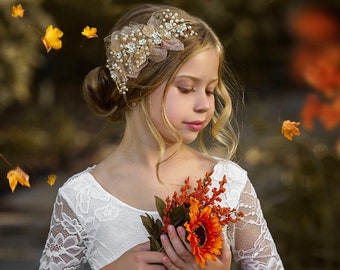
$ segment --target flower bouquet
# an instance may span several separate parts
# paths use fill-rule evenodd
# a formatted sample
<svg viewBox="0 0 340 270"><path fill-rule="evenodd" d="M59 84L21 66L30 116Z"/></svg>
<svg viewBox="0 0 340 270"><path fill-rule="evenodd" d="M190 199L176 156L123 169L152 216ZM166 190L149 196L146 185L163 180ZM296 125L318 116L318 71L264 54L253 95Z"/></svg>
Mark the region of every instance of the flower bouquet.
<svg viewBox="0 0 340 270"><path fill-rule="evenodd" d="M192 248L192 252L196 259L197 264L204 268L207 259L216 260L216 256L221 254L223 243L222 228L230 222L236 223L244 214L228 207L222 207L217 203L221 201L220 195L226 191L224 186L227 182L225 175L219 183L219 188L214 188L210 189L212 182L211 176L213 172L205 174L204 179L197 180L197 187L190 192L191 187L189 183L189 177L184 182L184 186L181 187L179 194L175 191L171 199L169 195L164 201L155 195L156 207L161 219L155 219L146 213L146 216L141 216L142 222L149 234L150 246L152 251L164 251L160 238L160 234L166 234L168 225L173 225L174 227L183 226L186 230L187 240ZM208 194L210 190L211 194Z"/></svg>

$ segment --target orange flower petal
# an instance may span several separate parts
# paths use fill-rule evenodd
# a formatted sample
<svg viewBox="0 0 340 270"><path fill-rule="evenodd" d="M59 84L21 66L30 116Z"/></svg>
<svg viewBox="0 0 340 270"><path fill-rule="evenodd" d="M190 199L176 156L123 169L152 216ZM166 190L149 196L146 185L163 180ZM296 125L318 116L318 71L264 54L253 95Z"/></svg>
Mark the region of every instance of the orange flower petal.
<svg viewBox="0 0 340 270"><path fill-rule="evenodd" d="M300 135L300 131L298 127L300 124L300 122L293 122L289 120L287 120L283 122L281 132L288 140L292 141L294 135Z"/></svg>
<svg viewBox="0 0 340 270"><path fill-rule="evenodd" d="M81 33L81 34L89 39L91 38L95 38L98 37L96 33L97 33L97 29L94 27L90 28L89 26L86 26Z"/></svg>
<svg viewBox="0 0 340 270"><path fill-rule="evenodd" d="M223 244L223 241L221 237L222 227L219 220L216 216L212 215L212 209L209 205L202 208L199 201L191 197L190 200L190 222L186 222L184 225L187 231L188 235L187 239L191 246L192 252L196 259L196 263L200 265L203 268L205 265L207 259L216 260L216 255L220 255Z"/></svg>
<svg viewBox="0 0 340 270"><path fill-rule="evenodd" d="M30 187L29 179L29 175L24 172L18 165L15 170L12 170L7 173L7 177L9 181L9 182L10 187L12 191L13 193L15 189L18 183L19 183L23 186Z"/></svg>
<svg viewBox="0 0 340 270"><path fill-rule="evenodd" d="M16 5L18 6L12 6L12 10L11 15L12 17L16 18L20 17L21 19L24 15L24 11L26 10L23 9L21 4Z"/></svg>

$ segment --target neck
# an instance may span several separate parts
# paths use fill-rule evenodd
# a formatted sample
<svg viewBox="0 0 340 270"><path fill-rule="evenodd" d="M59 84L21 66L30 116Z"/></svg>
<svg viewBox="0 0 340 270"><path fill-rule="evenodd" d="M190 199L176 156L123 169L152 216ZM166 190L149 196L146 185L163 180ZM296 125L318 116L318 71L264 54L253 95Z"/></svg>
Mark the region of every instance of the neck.
<svg viewBox="0 0 340 270"><path fill-rule="evenodd" d="M158 143L148 128L144 118L141 117L142 114L137 106L134 111L130 111L127 117L127 121L123 137L120 143L113 154L121 159L124 158L130 163L139 164L146 167L155 168L157 164L161 161L160 158L164 160L170 157L174 153L178 151L180 147L177 143L169 145L170 144L166 145L165 150L161 157L161 152L160 147Z"/></svg>
<svg viewBox="0 0 340 270"><path fill-rule="evenodd" d="M126 131L125 132L121 142L114 153L117 154L128 159L130 163L138 164L143 165L149 167L155 168L160 161L168 159L170 157L179 150L183 150L183 146L179 146L178 144L166 145L165 150L162 156L160 148L156 140L151 136L153 135L147 136L140 135L138 136L133 136L130 132Z"/></svg>

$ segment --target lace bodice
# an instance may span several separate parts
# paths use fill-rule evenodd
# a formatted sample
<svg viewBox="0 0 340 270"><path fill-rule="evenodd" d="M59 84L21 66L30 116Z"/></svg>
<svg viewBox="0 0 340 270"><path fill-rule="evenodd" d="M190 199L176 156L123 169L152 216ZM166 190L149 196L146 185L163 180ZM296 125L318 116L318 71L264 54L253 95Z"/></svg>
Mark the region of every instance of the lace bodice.
<svg viewBox="0 0 340 270"><path fill-rule="evenodd" d="M141 221L140 215L149 214L159 219L158 213L136 209L119 200L103 189L90 173L91 167L69 179L59 190L54 206L49 235L40 262L40 270L51 269L80 269L85 262L89 263L92 269L99 269L115 260L127 250L140 243L148 241L148 235ZM263 215L260 204L254 189L247 176L246 172L233 162L220 160L215 166L212 178L214 185L218 186L218 182L226 175L228 181L222 203L226 206L242 211L245 215L243 219L227 227L225 233L233 252L233 259L241 263L243 269L284 269Z"/></svg>

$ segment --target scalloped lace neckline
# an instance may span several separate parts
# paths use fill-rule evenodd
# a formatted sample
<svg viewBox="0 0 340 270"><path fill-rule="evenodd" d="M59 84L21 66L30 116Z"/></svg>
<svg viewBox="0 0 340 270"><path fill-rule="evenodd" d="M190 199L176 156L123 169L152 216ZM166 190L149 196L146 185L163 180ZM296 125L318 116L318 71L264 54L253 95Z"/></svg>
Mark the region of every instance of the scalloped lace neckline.
<svg viewBox="0 0 340 270"><path fill-rule="evenodd" d="M91 171L96 165L93 166L88 168L84 173L88 175L91 182L94 182L97 187L104 193L121 205L126 207L132 210L143 213L147 213L152 215L156 215L159 213L155 210L144 210L133 206L121 200L112 194L102 187L102 186L95 178L91 173ZM216 169L223 164L221 159L217 159L216 158L217 162L213 167L214 172L213 173L211 176L213 179Z"/></svg>

